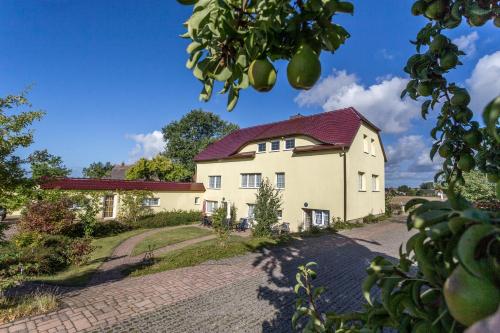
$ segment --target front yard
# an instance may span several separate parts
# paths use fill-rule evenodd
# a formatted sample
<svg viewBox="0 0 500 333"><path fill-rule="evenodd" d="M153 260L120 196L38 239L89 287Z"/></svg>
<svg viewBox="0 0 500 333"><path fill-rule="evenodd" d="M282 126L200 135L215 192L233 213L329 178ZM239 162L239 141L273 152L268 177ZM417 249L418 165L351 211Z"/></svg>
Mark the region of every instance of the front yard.
<svg viewBox="0 0 500 333"><path fill-rule="evenodd" d="M142 254L153 249L156 249L188 240L193 239L212 234L212 230L207 229L203 229L196 227L185 227L171 230L166 230L155 234L148 237L136 245L132 252L131 256Z"/></svg>

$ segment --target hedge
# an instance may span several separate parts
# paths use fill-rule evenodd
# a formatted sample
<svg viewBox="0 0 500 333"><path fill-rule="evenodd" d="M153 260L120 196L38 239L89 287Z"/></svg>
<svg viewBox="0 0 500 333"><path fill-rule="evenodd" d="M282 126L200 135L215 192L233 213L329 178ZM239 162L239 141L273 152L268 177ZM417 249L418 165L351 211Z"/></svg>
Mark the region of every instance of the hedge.
<svg viewBox="0 0 500 333"><path fill-rule="evenodd" d="M191 224L201 222L202 217L202 213L199 211L191 211L176 210L172 211L165 211L150 215L140 218L137 222L133 224L133 227L139 228L157 228L161 227L182 225L187 224Z"/></svg>

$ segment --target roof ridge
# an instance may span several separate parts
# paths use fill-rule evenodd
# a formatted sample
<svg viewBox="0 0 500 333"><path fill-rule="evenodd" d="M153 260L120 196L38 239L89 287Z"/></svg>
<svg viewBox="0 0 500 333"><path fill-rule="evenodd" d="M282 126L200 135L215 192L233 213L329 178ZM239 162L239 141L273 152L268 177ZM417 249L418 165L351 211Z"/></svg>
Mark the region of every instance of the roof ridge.
<svg viewBox="0 0 500 333"><path fill-rule="evenodd" d="M334 110L318 112L310 115L306 115L302 117L298 118L290 119L286 119L257 125L241 128L239 129L230 134L232 134L242 130L250 129L259 127L263 126L267 126L274 125L291 121L295 121L298 119L310 118L330 113L334 113L342 111L353 111L357 115L357 111L351 106L352 107L343 108Z"/></svg>
<svg viewBox="0 0 500 333"><path fill-rule="evenodd" d="M49 179L48 182L54 181L65 180L80 181L78 180L89 181L95 181L116 182L130 182L151 183L161 183L166 184L164 183L175 184L196 184L193 182L181 182L169 181L165 181L157 180L159 181L151 180L139 180L141 179L133 180L123 179L101 178L95 178L75 177L55 177L57 178Z"/></svg>

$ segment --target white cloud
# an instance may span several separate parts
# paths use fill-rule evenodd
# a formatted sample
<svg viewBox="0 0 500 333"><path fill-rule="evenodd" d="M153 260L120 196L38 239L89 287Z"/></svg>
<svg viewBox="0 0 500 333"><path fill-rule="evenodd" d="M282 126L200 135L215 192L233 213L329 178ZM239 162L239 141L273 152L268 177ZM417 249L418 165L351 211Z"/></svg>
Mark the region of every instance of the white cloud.
<svg viewBox="0 0 500 333"><path fill-rule="evenodd" d="M381 128L385 133L399 133L405 131L410 127L410 123L412 119L417 117L419 113L419 104L408 98L401 100L400 95L402 91L406 86L408 80L398 77L383 77L378 79L376 84L366 87L360 84L356 74L349 74L343 70L338 71L334 70L332 75L324 78L309 91L302 92L295 98L295 102L302 106L313 106L317 105L322 106L325 111L352 106Z"/></svg>
<svg viewBox="0 0 500 333"><path fill-rule="evenodd" d="M432 162L429 155L430 149L430 144L420 135L407 135L399 138L395 144L387 146L386 150L388 158L386 173L387 182L388 186L393 186L405 184L414 186L426 181L431 181L438 170L443 161L437 154Z"/></svg>
<svg viewBox="0 0 500 333"><path fill-rule="evenodd" d="M457 45L459 49L465 52L467 57L470 57L474 55L476 51L476 42L479 38L479 34L475 31L467 35L463 35L459 37L452 40L453 43Z"/></svg>
<svg viewBox="0 0 500 333"><path fill-rule="evenodd" d="M500 50L492 54L483 56L476 65L472 73L470 78L466 80L466 84L470 91L472 101L470 106L473 111L478 112L482 112L483 109L492 99L500 94Z"/></svg>
<svg viewBox="0 0 500 333"><path fill-rule="evenodd" d="M385 48L380 50L378 52L382 57L383 58L387 60L393 60L395 57L395 55L391 53L386 49Z"/></svg>
<svg viewBox="0 0 500 333"><path fill-rule="evenodd" d="M147 158L151 158L155 156L164 150L165 144L162 133L159 131L152 131L154 132L144 134L140 134L126 135L127 138L132 140L136 143L135 145L129 154L131 161L135 161L143 157Z"/></svg>

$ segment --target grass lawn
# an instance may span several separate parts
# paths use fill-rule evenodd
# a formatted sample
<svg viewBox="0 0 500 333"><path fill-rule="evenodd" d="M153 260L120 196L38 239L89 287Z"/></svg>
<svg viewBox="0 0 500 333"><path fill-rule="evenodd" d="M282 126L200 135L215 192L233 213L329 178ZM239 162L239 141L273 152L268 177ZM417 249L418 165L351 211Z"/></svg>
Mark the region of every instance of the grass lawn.
<svg viewBox="0 0 500 333"><path fill-rule="evenodd" d="M202 229L197 227L185 227L177 229L168 230L154 234L146 238L141 242L137 244L132 253L132 255L138 255L144 253L148 251L150 246L154 249L161 248L173 244L192 239L212 234L211 230Z"/></svg>
<svg viewBox="0 0 500 333"><path fill-rule="evenodd" d="M76 266L71 266L65 270L50 276L40 276L34 277L34 280L47 283L69 286L81 286L86 284L92 275L106 258L110 256L115 248L121 243L127 239L138 234L143 233L146 229L137 229L112 236L95 239L92 243L95 248L87 264L82 265L78 267Z"/></svg>
<svg viewBox="0 0 500 333"><path fill-rule="evenodd" d="M6 323L23 317L42 314L56 309L59 305L58 301L55 295L51 294L37 293L32 294L19 297L0 297L0 324Z"/></svg>
<svg viewBox="0 0 500 333"><path fill-rule="evenodd" d="M273 246L285 244L289 240L284 238L280 239L266 238L253 238L249 239L237 236L231 236L225 247L220 246L217 239L214 239L202 242L177 250L168 253L157 258L154 264L147 266L137 266L126 271L126 273L132 276L140 276L178 268L198 265L206 261L227 258L258 250L267 246Z"/></svg>

